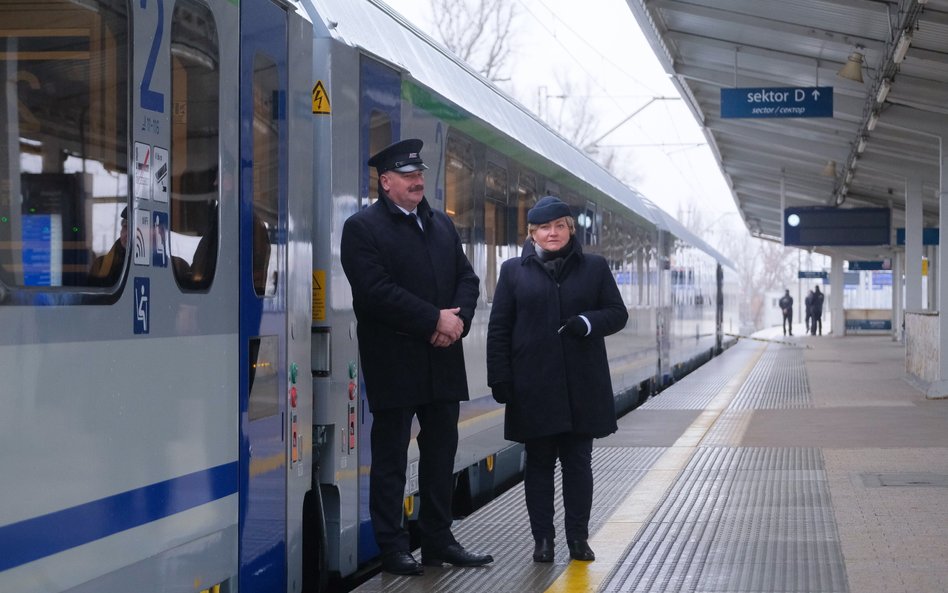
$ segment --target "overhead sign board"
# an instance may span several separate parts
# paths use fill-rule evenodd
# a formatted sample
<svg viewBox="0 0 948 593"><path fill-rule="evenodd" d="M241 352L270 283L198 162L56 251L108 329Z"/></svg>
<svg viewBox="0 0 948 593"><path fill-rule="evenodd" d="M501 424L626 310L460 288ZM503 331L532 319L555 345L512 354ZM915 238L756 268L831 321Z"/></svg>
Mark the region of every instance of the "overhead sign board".
<svg viewBox="0 0 948 593"><path fill-rule="evenodd" d="M833 117L833 87L757 87L721 89L721 118L804 118Z"/></svg>
<svg viewBox="0 0 948 593"><path fill-rule="evenodd" d="M848 269L851 271L870 271L891 270L891 260L885 259L887 260L869 261L848 261Z"/></svg>
<svg viewBox="0 0 948 593"><path fill-rule="evenodd" d="M828 275L826 271L798 271L798 278L801 279L810 278L814 278L827 279Z"/></svg>
<svg viewBox="0 0 948 593"><path fill-rule="evenodd" d="M923 229L923 245L939 245L939 228L935 227L927 227ZM897 245L905 245L905 237L906 231L904 227L896 229L896 235Z"/></svg>
<svg viewBox="0 0 948 593"><path fill-rule="evenodd" d="M890 244L890 227L891 213L889 208L846 208L824 207L787 207L784 212L784 246L873 246Z"/></svg>

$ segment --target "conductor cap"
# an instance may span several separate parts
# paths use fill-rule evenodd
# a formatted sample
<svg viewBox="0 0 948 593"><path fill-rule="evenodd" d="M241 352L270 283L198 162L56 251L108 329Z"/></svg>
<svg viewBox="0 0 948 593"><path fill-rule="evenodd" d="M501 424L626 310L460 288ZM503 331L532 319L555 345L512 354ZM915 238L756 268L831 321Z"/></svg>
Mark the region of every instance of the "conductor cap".
<svg viewBox="0 0 948 593"><path fill-rule="evenodd" d="M395 171L399 173L408 173L428 168L420 156L420 152L423 146L423 141L419 139L406 139L390 145L374 155L367 161L367 165L376 168L379 175L388 171Z"/></svg>

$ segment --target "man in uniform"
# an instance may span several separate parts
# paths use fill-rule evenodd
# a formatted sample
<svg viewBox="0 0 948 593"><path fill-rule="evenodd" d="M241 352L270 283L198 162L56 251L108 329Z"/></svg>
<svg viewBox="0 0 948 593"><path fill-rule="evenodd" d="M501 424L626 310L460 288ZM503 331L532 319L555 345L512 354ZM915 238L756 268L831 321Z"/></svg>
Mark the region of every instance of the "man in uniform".
<svg viewBox="0 0 948 593"><path fill-rule="evenodd" d="M407 139L389 146L370 158L367 164L376 168L379 176L379 200L346 220L341 239L341 263L352 288L363 375L373 423L371 432L370 513L385 572L409 575L422 574L422 567L410 553L409 535L403 524L402 510L412 418L417 416L421 430L418 435L421 553L423 565L480 566L494 561L490 555L470 552L459 544L451 533L454 459L458 442L459 402L469 399L461 339L469 331L479 294L479 281L463 251L457 231L448 215L432 209L424 196L424 163L420 155L423 144L419 139Z"/></svg>

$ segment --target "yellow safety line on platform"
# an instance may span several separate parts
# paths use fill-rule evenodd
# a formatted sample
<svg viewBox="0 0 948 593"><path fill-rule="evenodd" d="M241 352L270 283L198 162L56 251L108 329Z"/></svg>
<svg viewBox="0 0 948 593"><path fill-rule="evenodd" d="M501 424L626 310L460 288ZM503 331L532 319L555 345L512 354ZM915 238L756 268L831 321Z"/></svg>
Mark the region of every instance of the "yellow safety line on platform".
<svg viewBox="0 0 948 593"><path fill-rule="evenodd" d="M635 486L616 510L591 538L589 544L596 554L596 560L592 562L570 561L563 573L551 585L545 593L597 592L603 581L623 559L629 544L636 539L654 511L666 494L722 411L727 407L739 391L766 348L761 346L758 351L739 373L715 396L706 408Z"/></svg>

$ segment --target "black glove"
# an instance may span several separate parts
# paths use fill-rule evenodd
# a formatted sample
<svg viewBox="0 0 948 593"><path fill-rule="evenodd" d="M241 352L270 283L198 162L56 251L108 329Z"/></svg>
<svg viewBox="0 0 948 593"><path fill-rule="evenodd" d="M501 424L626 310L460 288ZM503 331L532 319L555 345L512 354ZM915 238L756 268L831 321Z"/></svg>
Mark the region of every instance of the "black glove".
<svg viewBox="0 0 948 593"><path fill-rule="evenodd" d="M502 382L495 385L491 386L492 396L497 403L506 404L512 399L513 391L512 382Z"/></svg>
<svg viewBox="0 0 948 593"><path fill-rule="evenodd" d="M571 335L578 337L582 337L586 336L589 329L587 326L585 321L579 316L573 316L564 322L558 333Z"/></svg>

